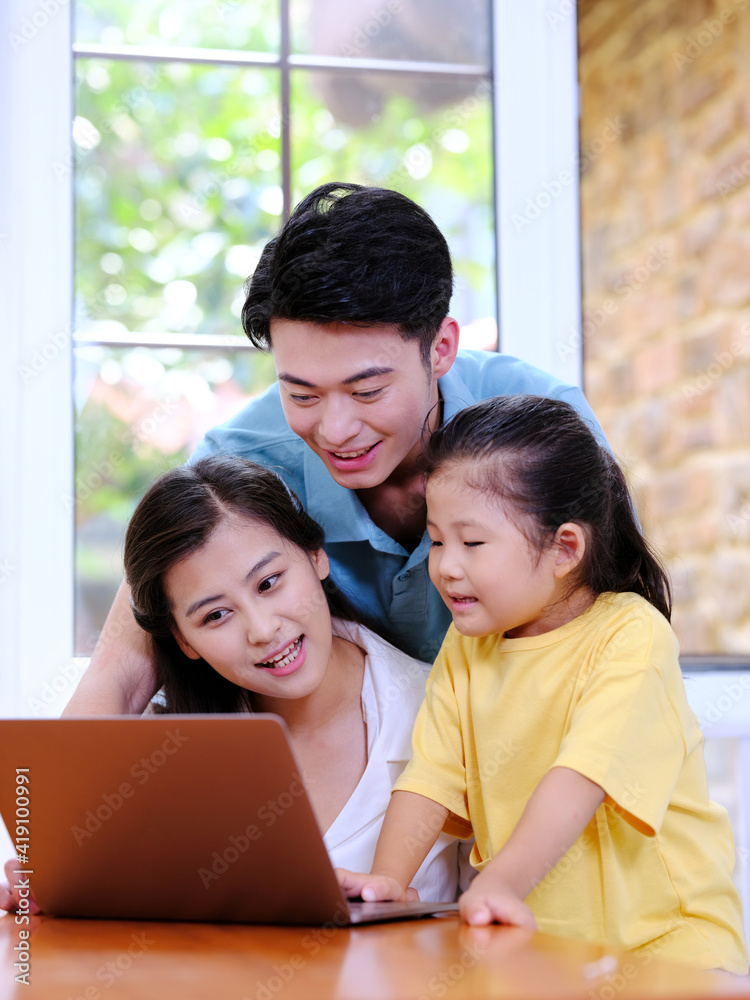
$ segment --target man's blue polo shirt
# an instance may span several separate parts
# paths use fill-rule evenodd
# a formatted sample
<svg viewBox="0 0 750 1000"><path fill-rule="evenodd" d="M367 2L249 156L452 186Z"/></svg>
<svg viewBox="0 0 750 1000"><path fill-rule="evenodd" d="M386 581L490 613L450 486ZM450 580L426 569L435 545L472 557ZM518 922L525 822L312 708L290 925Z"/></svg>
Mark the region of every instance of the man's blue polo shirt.
<svg viewBox="0 0 750 1000"><path fill-rule="evenodd" d="M218 453L236 454L276 471L299 496L308 513L324 528L332 579L373 621L382 623L403 651L429 662L435 658L452 617L427 575L429 540L426 531L417 548L409 552L373 523L354 492L335 483L323 463L288 427L281 406L278 384L273 385L228 421L207 433L190 460ZM604 435L581 391L514 357L489 352L460 350L452 368L439 380L444 422L471 403L496 395L533 394L565 400L576 408L604 444Z"/></svg>

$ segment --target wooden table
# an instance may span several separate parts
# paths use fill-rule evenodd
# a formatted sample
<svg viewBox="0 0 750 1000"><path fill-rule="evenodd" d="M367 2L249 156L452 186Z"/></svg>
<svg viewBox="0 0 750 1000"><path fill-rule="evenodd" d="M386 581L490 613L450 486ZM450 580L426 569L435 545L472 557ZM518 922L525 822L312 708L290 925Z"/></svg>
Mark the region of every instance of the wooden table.
<svg viewBox="0 0 750 1000"><path fill-rule="evenodd" d="M721 974L695 971L664 962L652 954L615 955L601 947L505 927L469 928L452 916L356 928L285 928L264 926L77 920L34 917L28 942L20 941L13 915L0 918L0 998L11 1000L112 1000L131 997L140 1000L424 1000L508 1000L512 998L579 998L583 1000L619 1000L628 998L750 996L750 982ZM16 983L14 963L25 956L17 945L29 946L30 987Z"/></svg>

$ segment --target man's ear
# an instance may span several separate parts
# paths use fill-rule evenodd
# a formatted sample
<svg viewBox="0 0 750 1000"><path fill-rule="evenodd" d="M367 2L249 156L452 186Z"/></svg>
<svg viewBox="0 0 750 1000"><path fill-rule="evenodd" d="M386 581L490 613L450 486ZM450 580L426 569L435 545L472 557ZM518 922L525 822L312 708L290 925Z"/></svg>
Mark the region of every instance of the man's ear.
<svg viewBox="0 0 750 1000"><path fill-rule="evenodd" d="M585 553L586 547L586 534L582 526L575 522L566 522L558 527L555 535L553 544L556 550L554 565L554 574L556 578L563 579L578 567Z"/></svg>
<svg viewBox="0 0 750 1000"><path fill-rule="evenodd" d="M173 635L180 649L188 658L196 660L201 659L201 655L192 648L175 628Z"/></svg>
<svg viewBox="0 0 750 1000"><path fill-rule="evenodd" d="M430 355L432 366L433 378L438 378L445 374L451 367L455 359L458 348L460 328L456 320L448 315L443 321L433 342Z"/></svg>

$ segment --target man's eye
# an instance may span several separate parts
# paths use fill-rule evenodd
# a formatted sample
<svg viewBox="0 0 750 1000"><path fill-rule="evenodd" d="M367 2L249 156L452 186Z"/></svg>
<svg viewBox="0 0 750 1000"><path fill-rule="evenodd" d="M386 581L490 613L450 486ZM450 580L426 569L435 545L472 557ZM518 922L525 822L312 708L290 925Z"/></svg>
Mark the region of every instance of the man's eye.
<svg viewBox="0 0 750 1000"><path fill-rule="evenodd" d="M360 399L369 399L374 398L382 394L383 390L382 388L378 388L372 390L362 391L354 393L355 396Z"/></svg>
<svg viewBox="0 0 750 1000"><path fill-rule="evenodd" d="M294 394L290 394L290 398L294 401L298 403L305 403L315 399L316 397L309 395Z"/></svg>

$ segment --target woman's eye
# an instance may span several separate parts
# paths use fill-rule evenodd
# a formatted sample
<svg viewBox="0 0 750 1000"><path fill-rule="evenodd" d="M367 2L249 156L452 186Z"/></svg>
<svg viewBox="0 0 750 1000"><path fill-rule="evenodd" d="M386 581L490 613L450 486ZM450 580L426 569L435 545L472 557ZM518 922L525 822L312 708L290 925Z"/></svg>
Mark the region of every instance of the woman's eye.
<svg viewBox="0 0 750 1000"><path fill-rule="evenodd" d="M281 574L277 573L270 576L271 577L266 578L259 583L258 589L260 592L264 592L270 590L278 580Z"/></svg>
<svg viewBox="0 0 750 1000"><path fill-rule="evenodd" d="M217 622L222 620L226 613L223 609L218 609L211 612L203 619L203 624L208 624Z"/></svg>
<svg viewBox="0 0 750 1000"><path fill-rule="evenodd" d="M430 548L434 548L442 546L442 542L440 542L436 540L431 540L430 543Z"/></svg>
<svg viewBox="0 0 750 1000"><path fill-rule="evenodd" d="M471 541L473 542L466 541L468 542L464 542L464 546L467 547L477 547L483 545L484 543L480 541Z"/></svg>

